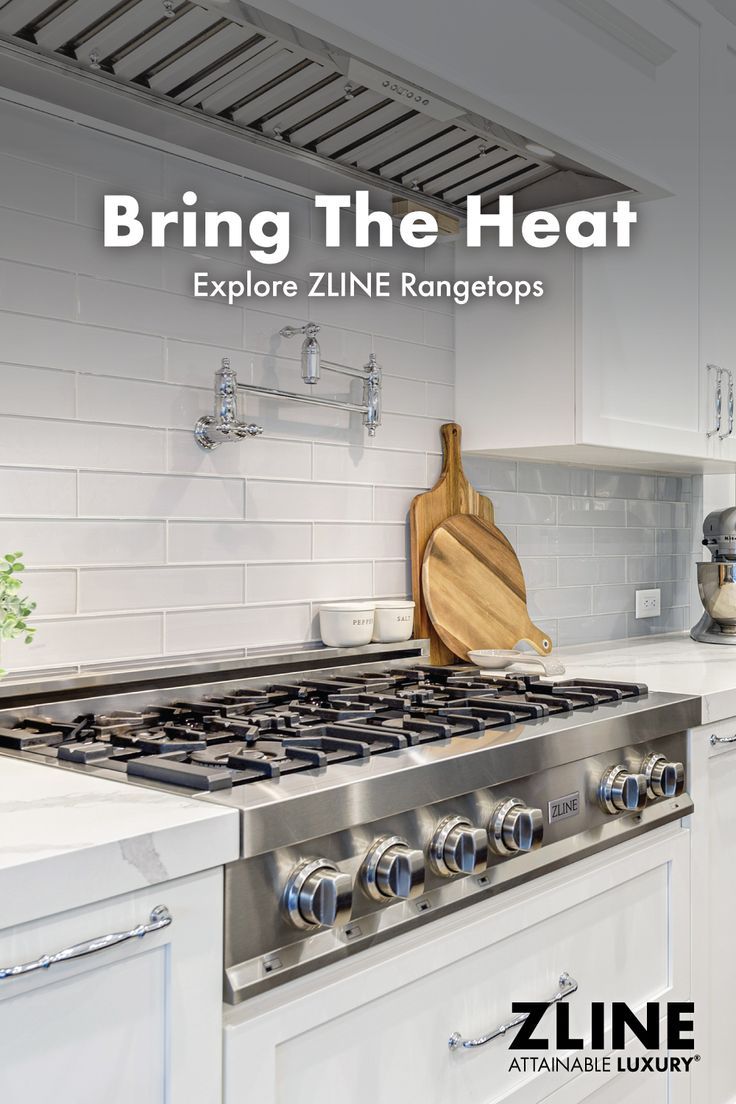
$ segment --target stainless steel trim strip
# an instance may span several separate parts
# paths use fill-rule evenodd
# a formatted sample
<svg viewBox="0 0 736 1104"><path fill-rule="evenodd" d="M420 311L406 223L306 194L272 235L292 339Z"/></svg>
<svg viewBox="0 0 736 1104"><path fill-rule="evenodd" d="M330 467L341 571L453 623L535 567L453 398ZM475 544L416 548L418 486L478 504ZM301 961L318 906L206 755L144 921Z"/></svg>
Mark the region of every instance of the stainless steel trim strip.
<svg viewBox="0 0 736 1104"><path fill-rule="evenodd" d="M167 665L120 668L110 667L87 671L81 674L55 676L51 675L31 676L25 679L7 679L0 681L0 703L5 710L30 702L49 703L70 697L71 693L88 691L98 693L108 689L117 695L139 690L180 686L289 673L293 674L351 663L391 662L403 659L422 659L428 656L428 639L413 639L405 642L386 644L377 643L355 648L331 648L320 646L284 653L270 653L224 660L214 656L190 661L180 659Z"/></svg>

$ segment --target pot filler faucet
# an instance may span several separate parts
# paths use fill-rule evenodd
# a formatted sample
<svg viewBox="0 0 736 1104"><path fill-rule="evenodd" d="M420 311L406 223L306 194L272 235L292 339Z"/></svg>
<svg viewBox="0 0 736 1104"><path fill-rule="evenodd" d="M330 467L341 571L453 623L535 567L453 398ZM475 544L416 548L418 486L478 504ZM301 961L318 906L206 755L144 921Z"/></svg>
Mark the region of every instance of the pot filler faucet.
<svg viewBox="0 0 736 1104"><path fill-rule="evenodd" d="M318 382L321 368L361 380L363 384L363 402L358 404L349 399L325 398L312 394L285 391L254 384L239 383L229 358L224 357L215 377L214 414L201 417L195 425L195 438L202 448L211 450L226 442L237 441L262 435L262 426L240 420L238 412L238 389L259 395L343 410L362 414L369 436L374 437L381 420L382 373L373 352L369 353L368 361L362 369L354 369L348 366L323 360L317 337L320 327L314 322L299 327L286 325L279 334L287 339L304 334L302 349L302 378L311 390Z"/></svg>

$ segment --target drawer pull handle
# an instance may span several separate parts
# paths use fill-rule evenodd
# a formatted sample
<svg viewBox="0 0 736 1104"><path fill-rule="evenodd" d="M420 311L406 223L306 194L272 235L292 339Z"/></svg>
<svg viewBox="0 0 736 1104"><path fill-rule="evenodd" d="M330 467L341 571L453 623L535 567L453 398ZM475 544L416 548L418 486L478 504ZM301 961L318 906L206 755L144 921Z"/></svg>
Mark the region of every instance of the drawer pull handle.
<svg viewBox="0 0 736 1104"><path fill-rule="evenodd" d="M460 1048L471 1049L482 1046L518 1027L528 1019L527 1013L518 1016L509 1022L501 1024L485 1035L474 1039L465 1039L457 1032L453 1033L448 1040L450 1050L456 1050ZM575 993L578 988L578 982L567 973L563 973L560 977L558 990L547 1002L550 1006L556 1004Z"/></svg>
<svg viewBox="0 0 736 1104"><path fill-rule="evenodd" d="M710 736L710 742L712 746L716 746L726 744L732 744L736 743L736 735L728 737L721 737L714 734Z"/></svg>
<svg viewBox="0 0 736 1104"><path fill-rule="evenodd" d="M173 919L167 907L160 904L152 910L149 921L127 931L108 934L67 948L49 955L44 955L34 961L6 968L0 968L0 980L34 972L41 969L46 969L53 965L89 955L104 950L133 939L140 938L169 926Z"/></svg>

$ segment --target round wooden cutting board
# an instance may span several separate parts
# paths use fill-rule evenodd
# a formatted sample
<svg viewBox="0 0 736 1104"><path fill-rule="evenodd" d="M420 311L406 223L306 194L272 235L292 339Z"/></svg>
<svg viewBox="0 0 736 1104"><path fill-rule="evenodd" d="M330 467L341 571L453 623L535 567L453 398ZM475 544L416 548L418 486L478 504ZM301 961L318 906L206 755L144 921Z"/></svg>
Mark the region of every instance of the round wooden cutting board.
<svg viewBox="0 0 736 1104"><path fill-rule="evenodd" d="M467 661L469 651L479 649L512 649L521 641L528 641L539 654L548 654L552 648L551 639L532 623L527 610L525 584L520 564L512 546L497 527L476 516L457 514L447 519L436 528L426 547L422 568L422 586L427 609L437 634L451 651Z"/></svg>

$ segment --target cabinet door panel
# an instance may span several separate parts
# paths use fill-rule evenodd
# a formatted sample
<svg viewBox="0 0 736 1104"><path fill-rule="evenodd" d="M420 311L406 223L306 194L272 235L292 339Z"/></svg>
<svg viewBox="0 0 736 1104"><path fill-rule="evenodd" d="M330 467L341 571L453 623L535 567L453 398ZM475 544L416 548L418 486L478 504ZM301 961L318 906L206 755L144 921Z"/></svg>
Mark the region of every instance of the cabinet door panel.
<svg viewBox="0 0 736 1104"><path fill-rule="evenodd" d="M74 977L55 981L51 975L46 985L0 1002L0 1039L12 1042L12 1059L4 1058L0 1072L0 1096L7 1101L52 1101L65 1104L164 1104L166 1085L166 951L161 947L122 961L88 970Z"/></svg>
<svg viewBox="0 0 736 1104"><path fill-rule="evenodd" d="M0 965L7 969L116 932L127 932L148 921L154 907L167 906L173 923L145 936L0 982L0 1102L37 1104L53 1100L55 1104L216 1104L221 1104L223 871L216 869L0 931Z"/></svg>

